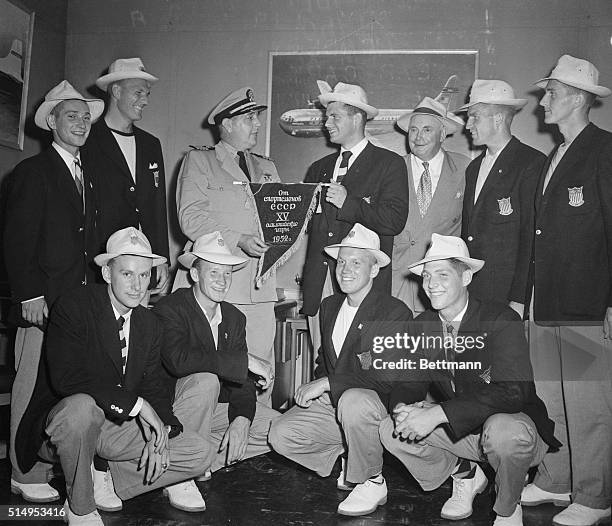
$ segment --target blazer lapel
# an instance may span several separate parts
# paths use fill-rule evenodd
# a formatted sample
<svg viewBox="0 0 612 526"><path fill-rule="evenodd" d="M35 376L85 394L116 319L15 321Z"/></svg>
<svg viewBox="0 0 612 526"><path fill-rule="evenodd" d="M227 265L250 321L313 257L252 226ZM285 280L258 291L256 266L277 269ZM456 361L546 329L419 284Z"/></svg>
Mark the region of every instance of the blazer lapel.
<svg viewBox="0 0 612 526"><path fill-rule="evenodd" d="M213 346L216 348L220 348L220 346L215 346L211 327L204 313L197 302L191 288L185 290L185 301L188 309L191 313L192 326L199 340L207 347ZM222 334L222 330L224 331L225 318L224 317L219 327L219 334ZM219 342L221 342L221 338L219 338Z"/></svg>
<svg viewBox="0 0 612 526"><path fill-rule="evenodd" d="M439 215L442 206L446 206L446 203L449 203L454 196L453 194L456 192L456 184L453 184L453 180L456 168L447 154L444 151L444 159L438 183L430 204L425 215L434 214L434 216Z"/></svg>
<svg viewBox="0 0 612 526"><path fill-rule="evenodd" d="M83 215L83 201L77 190L75 182L71 172L66 164L55 148L51 147L49 151L49 158L51 166L50 173L56 174L58 187L62 190L63 195L66 195L70 204L78 214Z"/></svg>
<svg viewBox="0 0 612 526"><path fill-rule="evenodd" d="M464 197L464 208L469 219L474 214L476 205L475 206L474 199L476 186L478 175L485 154L483 151L474 161L473 165L470 165L470 170L474 177L468 177L466 172L466 185Z"/></svg>
<svg viewBox="0 0 612 526"><path fill-rule="evenodd" d="M124 387L137 386L140 380L146 361L146 350L142 349L146 336L143 331L142 321L138 307L132 311L130 323L130 334L128 352L128 358L126 368L126 372L124 376Z"/></svg>
<svg viewBox="0 0 612 526"><path fill-rule="evenodd" d="M100 330L102 346L109 358L118 374L119 378L123 377L123 373L120 341L119 336L118 326L107 290L104 288L102 292L104 295L101 302ZM130 331L130 340L132 340L132 334Z"/></svg>
<svg viewBox="0 0 612 526"><path fill-rule="evenodd" d="M330 328L321 336L324 340L323 345L323 349L328 351L328 357L333 368L335 368L337 362L338 356L337 352L334 346L332 336L340 308L345 298L339 296L338 300L330 312L329 324L325 325Z"/></svg>
<svg viewBox="0 0 612 526"><path fill-rule="evenodd" d="M240 168L237 162L230 154L222 144L218 143L215 148L217 158L223 169L238 181L248 183L249 181L246 175Z"/></svg>
<svg viewBox="0 0 612 526"><path fill-rule="evenodd" d="M104 121L100 123L99 144L101 149L113 162L120 170L123 175L127 177L133 182L132 176L124 156L117 142L114 137L112 132Z"/></svg>
<svg viewBox="0 0 612 526"><path fill-rule="evenodd" d="M516 148L518 144L518 140L513 136L510 141L497 158L492 166L479 195L474 207L474 211L477 212L480 208L485 200L484 198L487 193L491 192L498 182L499 178L503 177L507 167L512 161L515 155ZM483 152L482 159L484 159L485 152Z"/></svg>
<svg viewBox="0 0 612 526"><path fill-rule="evenodd" d="M371 290L363 300L358 309L348 331L339 355L339 359L350 359L350 355L355 355L361 353L361 340L363 324L364 321L375 319L375 312L371 312L374 310L377 294Z"/></svg>

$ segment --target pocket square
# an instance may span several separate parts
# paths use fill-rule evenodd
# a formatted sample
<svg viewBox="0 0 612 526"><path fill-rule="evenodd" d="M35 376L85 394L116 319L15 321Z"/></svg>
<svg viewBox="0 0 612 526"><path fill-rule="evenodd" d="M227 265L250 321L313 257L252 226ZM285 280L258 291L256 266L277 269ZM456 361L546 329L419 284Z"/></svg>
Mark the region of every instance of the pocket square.
<svg viewBox="0 0 612 526"><path fill-rule="evenodd" d="M151 163L149 163L149 169L152 170L153 170L158 168L158 164L155 162Z"/></svg>
<svg viewBox="0 0 612 526"><path fill-rule="evenodd" d="M363 370L368 370L371 368L372 364L372 355L370 351L369 350L367 351L357 355Z"/></svg>

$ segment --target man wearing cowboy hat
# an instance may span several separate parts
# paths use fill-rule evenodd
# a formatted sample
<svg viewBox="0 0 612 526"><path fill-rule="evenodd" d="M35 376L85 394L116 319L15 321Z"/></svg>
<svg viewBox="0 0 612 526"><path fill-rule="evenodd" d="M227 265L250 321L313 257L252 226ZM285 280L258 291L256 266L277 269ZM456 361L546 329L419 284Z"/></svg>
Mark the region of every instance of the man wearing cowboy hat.
<svg viewBox="0 0 612 526"><path fill-rule="evenodd" d="M431 245L424 258L408 266L411 271L422 276L424 289L432 304L432 309L424 312L414 321L413 334L423 334L425 344L420 344L415 352L421 371L429 375L429 382L404 382L396 385L389 398L393 416L385 419L379 428L383 446L400 459L424 490L430 491L438 488L451 475L453 482L453 494L442 507L441 517L457 521L471 516L473 498L487 487L487 478L477 463L486 460L495 472L496 498L493 508L496 514L495 526L522 526L522 510L519 504L520 494L528 469L540 462L549 447L555 448L560 445L553 436L554 425L548 417L544 404L536 395L523 324L515 312L503 304L479 300L468 293L468 286L474 273L481 269L485 262L471 257L465 243L458 237L433 234ZM424 401L428 391L434 394L437 403Z"/></svg>
<svg viewBox="0 0 612 526"><path fill-rule="evenodd" d="M610 520L610 503L612 499L612 366L610 343L612 331L612 135L589 122L589 111L597 97L608 97L612 91L598 84L599 72L591 62L563 54L549 76L535 83L546 91L540 103L543 107L545 124L557 125L564 141L552 151L541 173L535 197L535 233L532 253L525 256L532 265L528 290L532 290L530 335L531 355L538 389L556 423L560 440L566 444L561 450L545 457L532 484L526 487L521 499L524 505L534 505L547 502L570 506L552 518L556 526L591 525Z"/></svg>
<svg viewBox="0 0 612 526"><path fill-rule="evenodd" d="M338 284L334 282L335 260L327 255L323 250L328 244L341 242L355 223L360 223L380 236L381 250L391 257L393 246L393 236L400 233L404 227L408 212L408 184L405 164L399 155L370 143L365 136L366 121L376 116L379 110L369 104L366 93L362 87L341 82L332 89L326 82L319 81L320 94L318 99L326 109L326 128L331 142L340 146L340 151L325 157L310 165L304 182L329 184L322 194L319 206L310 223L306 259L303 270L303 313L309 316L309 331L315 350L319 347L319 320L317 316L321 299L338 291ZM376 290L391 293L391 267L382 268L373 283Z"/></svg>
<svg viewBox="0 0 612 526"><path fill-rule="evenodd" d="M297 405L273 422L269 436L270 443L277 452L314 471L321 476L329 476L338 457L347 451L347 459L338 481L339 489L353 489L347 498L338 505L338 513L351 516L366 515L387 501L387 485L382 475L383 451L378 435L378 425L388 415L387 402L394 377L386 371L379 371L372 369L374 339L405 333L411 313L404 303L373 287L373 282L380 269L390 263L390 257L381 250L378 235L357 222L342 241L325 248L326 253L337 262L335 274L342 292L326 298L321 305L321 344L314 380L299 387L295 397ZM346 487L345 480L352 484Z"/></svg>
<svg viewBox="0 0 612 526"><path fill-rule="evenodd" d="M147 72L140 58L116 59L109 67L107 73L96 80L97 87L106 92L108 97L107 110L104 118L92 127L90 139L83 153L84 163L95 179L99 211L97 222L101 244L116 230L130 226L138 228L150 239L153 249L169 259L165 173L161 145L159 139L134 124L142 118L144 108L148 105L151 87L159 79ZM168 280L168 263L155 267L151 285L154 293L163 290Z"/></svg>
<svg viewBox="0 0 612 526"><path fill-rule="evenodd" d="M16 452L20 467L25 472L40 458L50 462L60 461L66 481L67 497L65 508L69 524L103 524L96 510L91 465L95 454L109 461L116 493L123 500L164 486L172 505L186 511L202 511L206 506L193 481L181 482L204 471L210 450L208 442L183 427L174 414L160 359L162 332L154 315L140 305L149 283L152 267L164 263L166 258L153 253L145 235L131 226L113 234L107 242L107 252L96 256L95 261L101 268L106 285L91 284L63 295L55 304L49 321L45 360L41 360L34 394L17 432ZM181 405L175 404L174 410L180 417Z"/></svg>
<svg viewBox="0 0 612 526"><path fill-rule="evenodd" d="M178 256L179 262L187 268L194 283L191 288L181 288L159 301L154 310L162 322L165 338L162 350L162 360L175 386L175 404L182 402L186 407L181 416L185 427L194 431L212 444L216 455L209 459L212 463L206 470L213 472L238 461L269 452L267 436L271 420L278 416L277 412L256 400L255 383L249 372L259 377L259 383L265 391L273 381L273 365L248 352L246 340L246 318L236 307L224 301L232 284L232 276L249 261L246 257L233 255L219 231L199 236L191 251Z"/></svg>
<svg viewBox="0 0 612 526"><path fill-rule="evenodd" d="M515 113L527 104L527 99L516 99L512 87L504 81L476 79L472 86L469 102L459 109L468 115L467 126L475 146L486 146L486 150L470 163L466 171L466 189L463 207L462 237L467 244L472 255L488 262L483 270L475 274L469 287L471 293L481 299L509 303L522 317L525 298L529 262L520 261L519 254L522 247L530 246L533 238L533 201L539 173L546 158L541 152L521 142L511 134L511 126Z"/></svg>
<svg viewBox="0 0 612 526"><path fill-rule="evenodd" d="M13 468L10 490L33 502L49 502L59 498L58 492L47 483L52 474L49 464L36 463L28 473L23 473L16 463L14 437L34 388L49 310L57 297L94 279L95 275L92 258L98 248L93 225L96 214L90 174L81 170L80 149L87 140L92 122L99 118L104 108L103 101L96 99L86 99L64 80L47 93L44 101L36 111L35 122L38 127L52 132L53 142L48 149L19 163L15 168L10 180L4 228L4 247L5 261L14 304L10 316L18 326L15 344L15 361L17 372L12 388L10 457Z"/></svg>
<svg viewBox="0 0 612 526"><path fill-rule="evenodd" d="M412 112L397 120L398 127L407 133L410 153L405 159L408 174L409 204L408 218L402 232L394 237L392 264L392 295L404 301L415 314L424 311L428 302L417 280L406 269L407 265L423 257L433 232L448 235L459 235L461 230L461 214L465 182L465 169L470 162L469 158L459 153L449 152L441 148L446 136L461 131L464 122L438 101L426 96Z"/></svg>
<svg viewBox="0 0 612 526"><path fill-rule="evenodd" d="M249 352L273 365L275 326L274 303L276 299L276 279L274 275L258 288L254 285L259 260L268 249L260 234L258 213L247 191L246 183L280 182L276 167L270 159L251 152L257 143L258 132L261 125L259 114L268 107L255 101L253 90L249 87L243 87L229 94L210 113L208 123L217 129L220 139L214 148L205 146L191 151L184 157L177 184L177 198L178 218L182 231L192 243L202 235L220 231L227 246L234 255L247 258L247 264L233 273L233 285L227 295L227 301L237 307L246 317L246 339ZM259 393L259 400L270 406L272 387ZM178 273L174 286L188 286L185 275Z"/></svg>

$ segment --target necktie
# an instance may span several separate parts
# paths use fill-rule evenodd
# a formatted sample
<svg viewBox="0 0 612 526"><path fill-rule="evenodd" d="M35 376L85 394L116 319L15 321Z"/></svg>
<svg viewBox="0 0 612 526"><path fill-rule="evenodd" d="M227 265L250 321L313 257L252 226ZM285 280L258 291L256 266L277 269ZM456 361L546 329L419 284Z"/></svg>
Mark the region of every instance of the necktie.
<svg viewBox="0 0 612 526"><path fill-rule="evenodd" d="M347 151L342 152L342 158L337 175L336 180L337 183L340 184L346 175L348 170L349 160L353 152L347 150Z"/></svg>
<svg viewBox="0 0 612 526"><path fill-rule="evenodd" d="M76 187L80 197L83 198L83 177L82 168L79 160L76 157L74 160L74 179Z"/></svg>
<svg viewBox="0 0 612 526"><path fill-rule="evenodd" d="M446 346L446 338L445 341L445 345L444 345L446 361L449 362L456 362L456 353L454 350L454 326L451 324L446 324L446 329L447 337L451 337L453 342L451 346ZM451 379L451 385L454 392L455 390L455 385L454 380ZM450 368L451 374L454 378L455 371L454 368Z"/></svg>
<svg viewBox="0 0 612 526"><path fill-rule="evenodd" d="M428 167L430 163L426 162L423 162L424 170L421 176L417 192L417 200L421 216L424 217L432 200L432 185L431 178Z"/></svg>
<svg viewBox="0 0 612 526"><path fill-rule="evenodd" d="M248 179L251 182L251 178L249 173L244 151L238 151L237 154L239 158L239 166Z"/></svg>
<svg viewBox="0 0 612 526"><path fill-rule="evenodd" d="M122 363L122 371L125 375L126 365L127 365L128 349L127 343L123 329L124 324L126 319L122 316L118 316L117 321L119 334L119 338L121 347Z"/></svg>

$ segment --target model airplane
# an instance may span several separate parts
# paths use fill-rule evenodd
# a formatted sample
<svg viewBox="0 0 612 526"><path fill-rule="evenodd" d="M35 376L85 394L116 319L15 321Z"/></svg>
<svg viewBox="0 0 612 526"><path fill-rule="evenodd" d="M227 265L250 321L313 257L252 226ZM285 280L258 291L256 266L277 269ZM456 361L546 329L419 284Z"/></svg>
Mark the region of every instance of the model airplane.
<svg viewBox="0 0 612 526"><path fill-rule="evenodd" d="M282 114L279 120L279 124L282 130L288 134L297 137L318 137L325 134L325 110L317 106L318 100L307 100L308 108L290 110ZM375 118L366 123L366 134L371 136L389 133L395 130L395 123L401 116L411 113L412 109L381 109ZM456 87L457 75L452 75L448 79L441 91L435 99L443 104L448 108L454 96L460 90Z"/></svg>

